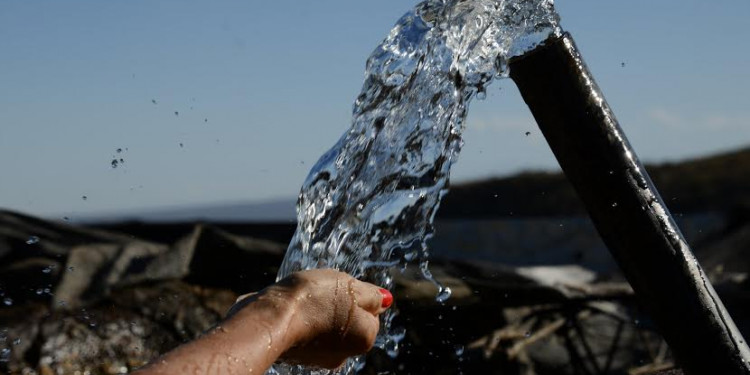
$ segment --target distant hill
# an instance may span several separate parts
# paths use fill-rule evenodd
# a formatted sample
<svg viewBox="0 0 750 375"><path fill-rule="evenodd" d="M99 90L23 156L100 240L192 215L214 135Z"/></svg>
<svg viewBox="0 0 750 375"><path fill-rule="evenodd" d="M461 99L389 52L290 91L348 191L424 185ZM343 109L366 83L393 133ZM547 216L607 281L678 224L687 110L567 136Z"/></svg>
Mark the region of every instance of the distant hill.
<svg viewBox="0 0 750 375"><path fill-rule="evenodd" d="M585 210L570 184L562 173L538 172L528 172L513 176L453 185L443 200L437 218L497 217L514 216L549 216L585 214ZM675 163L655 165L646 165L646 169L672 212L679 213L714 211L732 211L741 207L750 208L750 147L737 151Z"/></svg>
<svg viewBox="0 0 750 375"><path fill-rule="evenodd" d="M563 216L586 214L583 206L563 174L547 172L526 172L517 175L454 185L444 199L438 212L438 218L470 218ZM713 211L730 211L738 207L750 208L750 147L738 151L676 163L646 166L647 170L673 213L683 213ZM176 222L199 221L228 222L264 222L293 223L295 219L295 198L257 203L245 202L156 209L132 212L119 212L108 215L94 215L80 220L87 222L119 222L133 220L152 222Z"/></svg>
<svg viewBox="0 0 750 375"><path fill-rule="evenodd" d="M127 212L117 212L98 214L77 219L81 222L92 223L111 223L129 221L160 222L164 223L201 221L212 222L296 222L295 199L291 198L258 203L250 202L243 202L199 205L180 207L155 208L148 210L142 210Z"/></svg>

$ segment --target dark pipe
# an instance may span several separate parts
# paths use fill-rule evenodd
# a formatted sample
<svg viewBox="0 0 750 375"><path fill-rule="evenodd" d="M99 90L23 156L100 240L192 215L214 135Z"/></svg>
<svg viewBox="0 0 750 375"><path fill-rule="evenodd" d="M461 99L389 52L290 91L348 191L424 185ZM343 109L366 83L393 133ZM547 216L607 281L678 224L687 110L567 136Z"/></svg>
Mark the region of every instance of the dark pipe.
<svg viewBox="0 0 750 375"><path fill-rule="evenodd" d="M631 147L583 61L570 35L554 37L532 51L510 62L510 75L518 87L563 170L585 205L599 233L669 345L678 363L686 374L750 374L750 350L697 262L650 179Z"/></svg>

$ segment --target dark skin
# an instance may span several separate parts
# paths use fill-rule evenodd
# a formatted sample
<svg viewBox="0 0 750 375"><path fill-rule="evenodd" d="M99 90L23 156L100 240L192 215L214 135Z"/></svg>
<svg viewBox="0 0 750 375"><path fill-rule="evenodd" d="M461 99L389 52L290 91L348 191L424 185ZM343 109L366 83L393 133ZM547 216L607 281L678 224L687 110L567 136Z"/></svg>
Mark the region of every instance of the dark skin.
<svg viewBox="0 0 750 375"><path fill-rule="evenodd" d="M259 292L240 297L224 320L200 338L179 347L159 358L135 373L139 375L178 374L262 374L279 358L286 362L330 369L340 367L349 357L365 353L371 349L379 329L378 315L385 311L390 304L390 294L386 294L377 286L357 280L344 273L333 270L310 270L296 273Z"/></svg>

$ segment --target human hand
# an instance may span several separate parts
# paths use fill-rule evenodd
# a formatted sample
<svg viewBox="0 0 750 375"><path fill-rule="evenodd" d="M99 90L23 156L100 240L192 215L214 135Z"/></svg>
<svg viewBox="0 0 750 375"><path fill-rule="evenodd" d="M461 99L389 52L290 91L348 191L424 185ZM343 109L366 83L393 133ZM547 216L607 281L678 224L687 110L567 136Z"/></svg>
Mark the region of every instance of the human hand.
<svg viewBox="0 0 750 375"><path fill-rule="evenodd" d="M328 269L297 272L260 292L240 299L230 311L229 320L240 320L244 318L258 317L245 312L267 306L285 311L280 314L289 318L281 335L285 349L281 358L287 362L332 369L341 366L348 357L365 353L372 347L379 328L378 315L383 312L391 305L393 298L389 292L376 286L353 278L345 273ZM264 323L270 327L276 326L273 321Z"/></svg>

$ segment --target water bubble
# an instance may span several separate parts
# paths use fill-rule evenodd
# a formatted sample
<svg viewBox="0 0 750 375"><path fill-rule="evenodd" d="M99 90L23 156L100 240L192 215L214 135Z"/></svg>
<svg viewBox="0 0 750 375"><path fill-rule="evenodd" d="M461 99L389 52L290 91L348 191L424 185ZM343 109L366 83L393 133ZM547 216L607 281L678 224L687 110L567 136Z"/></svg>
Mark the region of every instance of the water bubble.
<svg viewBox="0 0 750 375"><path fill-rule="evenodd" d="M36 289L35 293L38 295L44 294L42 293L44 292L43 289Z"/></svg>
<svg viewBox="0 0 750 375"><path fill-rule="evenodd" d="M85 195L84 195L80 198L85 201L89 198Z"/></svg>
<svg viewBox="0 0 750 375"><path fill-rule="evenodd" d="M531 337L532 334L531 331L526 331L524 335L527 338Z"/></svg>
<svg viewBox="0 0 750 375"><path fill-rule="evenodd" d="M50 265L46 267L42 270L43 273L48 274L52 272L55 268L55 266L54 265Z"/></svg>
<svg viewBox="0 0 750 375"><path fill-rule="evenodd" d="M613 202L612 205L613 209L614 208L618 206L618 203L617 202Z"/></svg>
<svg viewBox="0 0 750 375"><path fill-rule="evenodd" d="M116 159L113 159L111 162L111 166L113 169L118 167L119 163L120 162Z"/></svg>
<svg viewBox="0 0 750 375"><path fill-rule="evenodd" d="M72 272L76 269L75 268L74 266L70 266L68 267L67 268L68 272Z"/></svg>
<svg viewBox="0 0 750 375"><path fill-rule="evenodd" d="M527 136L528 136L532 133L530 131L526 131L525 134Z"/></svg>
<svg viewBox="0 0 750 375"><path fill-rule="evenodd" d="M151 99L152 104L156 105L157 103L158 102L154 99Z"/></svg>
<svg viewBox="0 0 750 375"><path fill-rule="evenodd" d="M29 245L37 244L40 240L41 239L37 236L33 236L33 235L26 240L26 244Z"/></svg>
<svg viewBox="0 0 750 375"><path fill-rule="evenodd" d="M21 338L17 338L13 340L12 345L16 346L21 344L22 340Z"/></svg>
<svg viewBox="0 0 750 375"><path fill-rule="evenodd" d="M454 348L455 353L457 356L461 356L464 354L465 348L463 345L455 345Z"/></svg>
<svg viewBox="0 0 750 375"><path fill-rule="evenodd" d="M177 111L175 111L174 114L175 116L179 116L179 112Z"/></svg>
<svg viewBox="0 0 750 375"><path fill-rule="evenodd" d="M0 362L8 362L10 359L11 350L7 348L2 348L4 349L0 349Z"/></svg>
<svg viewBox="0 0 750 375"><path fill-rule="evenodd" d="M9 297L7 297L3 299L3 304L6 306L12 306L13 304L13 300Z"/></svg>

